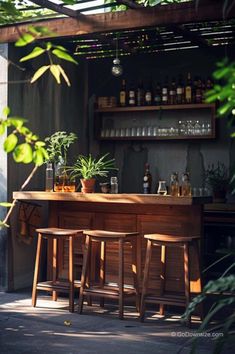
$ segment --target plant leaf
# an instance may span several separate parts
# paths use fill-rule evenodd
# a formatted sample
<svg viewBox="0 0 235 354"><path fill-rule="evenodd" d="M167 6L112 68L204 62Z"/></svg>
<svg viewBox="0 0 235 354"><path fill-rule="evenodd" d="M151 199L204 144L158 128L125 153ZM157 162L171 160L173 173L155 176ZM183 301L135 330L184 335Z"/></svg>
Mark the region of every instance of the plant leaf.
<svg viewBox="0 0 235 354"><path fill-rule="evenodd" d="M58 69L59 69L66 83L70 88L71 84L68 77L67 76L65 72L61 66L59 65L58 64Z"/></svg>
<svg viewBox="0 0 235 354"><path fill-rule="evenodd" d="M35 38L32 34L28 33L24 33L15 43L15 46L18 47L26 46L28 44L34 41L35 39Z"/></svg>
<svg viewBox="0 0 235 354"><path fill-rule="evenodd" d="M34 151L33 158L33 162L34 160L35 165L39 166L43 164L44 163L44 159L43 154L41 150L42 149Z"/></svg>
<svg viewBox="0 0 235 354"><path fill-rule="evenodd" d="M3 110L3 115L5 115L7 117L10 113L10 108L9 107L5 107Z"/></svg>
<svg viewBox="0 0 235 354"><path fill-rule="evenodd" d="M53 54L59 58L73 63L77 65L78 63L72 56L63 50L59 49L54 49L52 52Z"/></svg>
<svg viewBox="0 0 235 354"><path fill-rule="evenodd" d="M16 135L12 133L13 134L11 134L5 139L4 144L3 146L5 151L8 153L14 150L16 145L18 141L18 139Z"/></svg>
<svg viewBox="0 0 235 354"><path fill-rule="evenodd" d="M20 61L21 62L28 61L26 60L32 59L44 53L46 50L40 47L35 47L32 52L27 55L26 56L21 58Z"/></svg>
<svg viewBox="0 0 235 354"><path fill-rule="evenodd" d="M52 74L55 78L58 84L61 84L60 76L61 74L60 69L59 71L58 65L54 65L54 64L50 66L50 70Z"/></svg>
<svg viewBox="0 0 235 354"><path fill-rule="evenodd" d="M0 206L9 208L10 207L12 206L12 203L4 202L0 202Z"/></svg>
<svg viewBox="0 0 235 354"><path fill-rule="evenodd" d="M50 67L50 65L46 66L43 66L38 69L35 73L32 79L31 78L31 83L33 83L41 77Z"/></svg>
<svg viewBox="0 0 235 354"><path fill-rule="evenodd" d="M5 131L5 127L4 124L0 123L0 135L3 135Z"/></svg>

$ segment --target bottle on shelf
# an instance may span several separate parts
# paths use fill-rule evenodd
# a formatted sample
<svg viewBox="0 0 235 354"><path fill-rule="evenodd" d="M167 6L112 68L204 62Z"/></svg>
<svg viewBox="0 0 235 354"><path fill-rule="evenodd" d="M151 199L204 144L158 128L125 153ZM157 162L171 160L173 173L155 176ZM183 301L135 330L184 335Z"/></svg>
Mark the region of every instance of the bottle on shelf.
<svg viewBox="0 0 235 354"><path fill-rule="evenodd" d="M171 86L169 92L169 104L173 105L176 104L176 85L175 78L173 78L171 84Z"/></svg>
<svg viewBox="0 0 235 354"><path fill-rule="evenodd" d="M137 106L142 106L144 105L145 95L143 86L143 82L144 81L140 80L138 86L136 94Z"/></svg>
<svg viewBox="0 0 235 354"><path fill-rule="evenodd" d="M45 191L48 192L52 192L54 187L54 174L53 170L52 163L47 163L45 174Z"/></svg>
<svg viewBox="0 0 235 354"><path fill-rule="evenodd" d="M174 172L174 174L173 172L171 176L170 189L170 195L173 196L179 196L180 194L179 184L178 177L178 173Z"/></svg>
<svg viewBox="0 0 235 354"><path fill-rule="evenodd" d="M145 93L145 105L149 106L152 105L152 88L151 81L148 85L148 86Z"/></svg>
<svg viewBox="0 0 235 354"><path fill-rule="evenodd" d="M167 105L168 103L168 77L166 77L165 81L162 87L162 98L161 100L163 105Z"/></svg>
<svg viewBox="0 0 235 354"><path fill-rule="evenodd" d="M125 107L127 103L126 85L126 82L124 78L122 81L121 89L119 95L119 102L120 106Z"/></svg>
<svg viewBox="0 0 235 354"><path fill-rule="evenodd" d="M128 94L128 102L129 106L135 106L136 104L135 89L133 84L131 84Z"/></svg>
<svg viewBox="0 0 235 354"><path fill-rule="evenodd" d="M182 176L182 180L181 193L182 196L191 196L191 186L189 178L189 173L185 172Z"/></svg>
<svg viewBox="0 0 235 354"><path fill-rule="evenodd" d="M176 100L177 104L182 104L184 102L183 97L184 91L183 82L182 75L179 75L178 84L177 83L176 94Z"/></svg>
<svg viewBox="0 0 235 354"><path fill-rule="evenodd" d="M148 163L146 163L145 166L145 170L143 180L143 193L145 194L149 194L151 193L152 181L152 176L150 172L150 167Z"/></svg>
<svg viewBox="0 0 235 354"><path fill-rule="evenodd" d="M187 75L187 80L185 88L185 102L189 104L192 103L192 84L191 75L189 72Z"/></svg>
<svg viewBox="0 0 235 354"><path fill-rule="evenodd" d="M196 77L194 77L192 89L192 102L195 103L196 103L196 93L198 78Z"/></svg>
<svg viewBox="0 0 235 354"><path fill-rule="evenodd" d="M110 190L111 194L117 194L118 192L118 181L117 177L111 177L110 182L111 189Z"/></svg>
<svg viewBox="0 0 235 354"><path fill-rule="evenodd" d="M154 98L153 100L155 105L160 105L161 103L161 86L159 82L158 82L155 88L154 93Z"/></svg>
<svg viewBox="0 0 235 354"><path fill-rule="evenodd" d="M195 99L195 103L202 103L202 81L200 77L198 77L197 82L196 88Z"/></svg>

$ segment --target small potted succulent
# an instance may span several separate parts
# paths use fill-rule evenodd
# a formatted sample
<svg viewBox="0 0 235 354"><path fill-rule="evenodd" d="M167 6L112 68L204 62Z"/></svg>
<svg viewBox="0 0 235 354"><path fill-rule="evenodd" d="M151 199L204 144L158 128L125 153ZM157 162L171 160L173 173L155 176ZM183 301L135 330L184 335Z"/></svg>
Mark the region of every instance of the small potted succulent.
<svg viewBox="0 0 235 354"><path fill-rule="evenodd" d="M228 170L224 163L218 162L216 166L213 164L208 166L204 173L204 181L207 188L211 189L213 196L213 201L216 202L224 202L226 199L226 194L228 190L230 180Z"/></svg>
<svg viewBox="0 0 235 354"><path fill-rule="evenodd" d="M81 180L82 187L81 191L84 193L89 193L94 192L95 181L95 177L99 176L102 177L107 177L109 170L118 170L114 165L115 159L107 159L108 153L99 158L95 158L90 154L87 156L79 155L76 161L72 167L67 168L68 171L70 171L70 176L73 178L80 177L80 182Z"/></svg>

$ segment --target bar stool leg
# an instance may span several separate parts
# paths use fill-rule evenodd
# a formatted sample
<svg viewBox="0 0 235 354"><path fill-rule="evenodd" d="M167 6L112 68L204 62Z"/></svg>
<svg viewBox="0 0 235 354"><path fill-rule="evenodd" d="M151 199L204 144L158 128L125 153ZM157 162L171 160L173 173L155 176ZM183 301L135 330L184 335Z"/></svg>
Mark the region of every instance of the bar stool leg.
<svg viewBox="0 0 235 354"><path fill-rule="evenodd" d="M165 291L165 282L166 264L166 247L167 246L163 245L161 247L161 265L160 282L160 294L163 295ZM164 315L164 304L160 304L160 309L159 311L160 315Z"/></svg>
<svg viewBox="0 0 235 354"><path fill-rule="evenodd" d="M202 291L203 285L202 272L202 268L201 263L199 243L201 241L195 240L193 242L193 246L195 250L197 260L198 264L200 279L199 278L200 284L200 291ZM202 322L205 316L204 311L204 302L201 302L199 305L199 308L200 318Z"/></svg>
<svg viewBox="0 0 235 354"><path fill-rule="evenodd" d="M40 234L38 234L38 238L36 256L35 265L34 276L32 294L32 306L34 307L36 306L37 296L37 286L39 274L39 270L41 257L42 245L42 235Z"/></svg>
<svg viewBox="0 0 235 354"><path fill-rule="evenodd" d="M134 283L134 287L136 291L136 308L139 313L140 310L140 296L138 280L138 276L137 271L138 271L137 266L137 238L133 237L131 242L132 248L132 270Z"/></svg>
<svg viewBox="0 0 235 354"><path fill-rule="evenodd" d="M145 261L144 274L143 283L141 300L140 313L140 320L143 321L144 321L145 308L145 296L147 291L148 285L148 281L150 264L151 258L152 248L152 244L151 240L148 240L147 242L146 257Z"/></svg>
<svg viewBox="0 0 235 354"><path fill-rule="evenodd" d="M79 298L78 307L78 313L81 314L82 312L83 305L84 295L83 296L85 285L86 279L88 266L88 262L90 253L90 247L91 241L89 236L87 234L84 247L83 262L83 264L81 278L81 282Z"/></svg>
<svg viewBox="0 0 235 354"><path fill-rule="evenodd" d="M74 312L74 240L73 236L69 236L69 310L70 312Z"/></svg>
<svg viewBox="0 0 235 354"><path fill-rule="evenodd" d="M118 279L119 295L119 319L123 319L123 301L124 291L123 287L124 283L124 251L123 247L124 243L123 244L123 239L120 239L119 242L119 275Z"/></svg>
<svg viewBox="0 0 235 354"><path fill-rule="evenodd" d="M186 306L188 306L190 302L190 281L189 258L189 247L188 243L184 243L183 247L184 253L184 274L185 290ZM189 326L191 321L191 317L190 316L186 323L186 325L188 325Z"/></svg>
<svg viewBox="0 0 235 354"><path fill-rule="evenodd" d="M57 278L57 272L58 260L57 256L58 250L58 242L57 238L53 238L53 260L52 262L53 266L52 275L53 279L53 283L56 282ZM58 295L56 291L52 291L52 299L53 301L57 301L57 299Z"/></svg>
<svg viewBox="0 0 235 354"><path fill-rule="evenodd" d="M105 275L106 259L106 245L104 241L101 242L100 259L100 285L102 288L105 284ZM104 298L100 298L100 306L103 307L104 307Z"/></svg>

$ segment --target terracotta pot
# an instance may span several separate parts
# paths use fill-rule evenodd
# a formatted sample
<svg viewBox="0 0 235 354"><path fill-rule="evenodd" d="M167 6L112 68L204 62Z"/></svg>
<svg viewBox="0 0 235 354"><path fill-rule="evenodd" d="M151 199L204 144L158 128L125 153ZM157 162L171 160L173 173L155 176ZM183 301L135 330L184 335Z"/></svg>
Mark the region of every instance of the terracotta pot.
<svg viewBox="0 0 235 354"><path fill-rule="evenodd" d="M95 182L95 178L90 178L92 179L80 179L82 185L81 192L84 193L94 193Z"/></svg>

